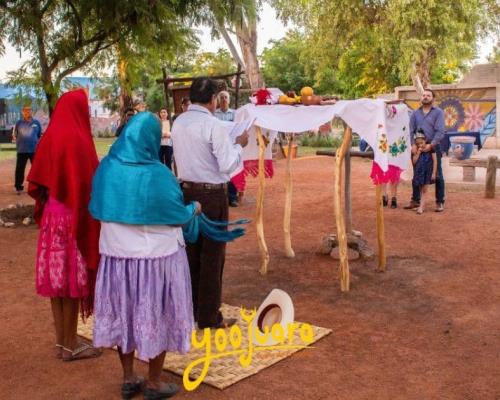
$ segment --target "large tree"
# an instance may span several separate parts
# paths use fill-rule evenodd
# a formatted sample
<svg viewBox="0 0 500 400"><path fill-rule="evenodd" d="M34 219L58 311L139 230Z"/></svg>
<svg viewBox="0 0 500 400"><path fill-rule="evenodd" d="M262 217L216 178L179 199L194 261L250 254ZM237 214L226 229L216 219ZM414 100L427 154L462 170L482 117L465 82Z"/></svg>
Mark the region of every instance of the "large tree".
<svg viewBox="0 0 500 400"><path fill-rule="evenodd" d="M177 16L182 15L190 1L137 0L133 2L126 0L111 0L104 2L100 0L24 0L12 1L0 0L0 43L8 41L15 47L28 53L33 57L17 71L11 73L10 78L12 83L37 83L42 88L51 113L57 100L63 79L75 71L90 66L103 51L114 48L117 53L121 67L127 68L121 64L127 57L120 57L120 53L142 44L149 44L158 37L165 41L166 34L177 31L170 26L181 26Z"/></svg>
<svg viewBox="0 0 500 400"><path fill-rule="evenodd" d="M225 41L232 56L236 64L240 64L245 70L246 76L252 89L260 88L264 86L264 82L262 73L260 69L257 53L257 30L258 12L261 6L261 0L200 0L198 3L194 2L193 6L197 8L195 23L207 25L212 28L212 33L214 37L222 37ZM241 56L236 47L229 33L235 34L241 52Z"/></svg>
<svg viewBox="0 0 500 400"><path fill-rule="evenodd" d="M499 4L496 0L435 0L423 2L399 0L270 0L284 21L292 20L305 30L307 38L307 52L317 74L325 68L335 68L335 79L340 87L347 82L351 86L350 95L357 95L362 92L372 94L390 89L398 82L405 83L412 81L419 88L430 83L431 76L451 76L475 56L478 40L483 35L498 26L499 16L498 10Z"/></svg>

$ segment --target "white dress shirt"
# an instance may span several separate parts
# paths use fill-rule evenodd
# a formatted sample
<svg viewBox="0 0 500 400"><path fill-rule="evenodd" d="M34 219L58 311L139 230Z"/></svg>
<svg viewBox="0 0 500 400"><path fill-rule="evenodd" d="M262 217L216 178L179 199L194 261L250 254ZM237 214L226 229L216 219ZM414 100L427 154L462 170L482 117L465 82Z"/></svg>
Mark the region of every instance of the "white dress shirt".
<svg viewBox="0 0 500 400"><path fill-rule="evenodd" d="M242 162L242 146L232 143L229 134L235 123L220 121L216 118L204 107L194 104L189 106L187 111L179 115L172 127L172 137L178 176L180 180L192 182L218 184L225 183L230 180L230 174L236 170Z"/></svg>
<svg viewBox="0 0 500 400"><path fill-rule="evenodd" d="M179 248L185 246L182 230L182 228L163 225L135 225L107 222L101 222L101 227L99 245L100 254L121 258L153 258L164 257L173 254L179 250Z"/></svg>

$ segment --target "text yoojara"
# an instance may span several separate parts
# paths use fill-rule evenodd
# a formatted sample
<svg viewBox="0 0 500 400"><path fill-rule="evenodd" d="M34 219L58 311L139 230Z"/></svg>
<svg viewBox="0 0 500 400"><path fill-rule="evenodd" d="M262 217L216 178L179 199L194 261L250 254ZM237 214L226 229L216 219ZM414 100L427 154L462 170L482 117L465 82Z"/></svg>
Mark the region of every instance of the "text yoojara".
<svg viewBox="0 0 500 400"><path fill-rule="evenodd" d="M247 339L247 346L242 349L243 339L243 333L241 328L234 324L230 329L228 334L224 329L216 329L212 342L212 330L206 327L203 331L203 337L199 341L196 331L192 331L191 345L196 349L205 349L205 355L195 360L188 365L184 371L183 376L183 383L186 390L191 391L197 388L203 381L207 375L210 365L213 360L231 356L239 356L239 362L241 366L247 367L251 364L254 352L268 351L273 350L288 350L301 349L306 347L314 341L314 333L311 325L304 323L291 323L286 326L286 332L281 324L273 324L270 330L268 326L263 327L263 332L252 324L256 316L256 310L248 311L241 307L240 314L247 325L246 329ZM190 375L194 368L201 364L203 365L199 376L193 380L190 379ZM293 344L293 340L296 331L298 331L300 339L304 343L299 345ZM279 343L276 345L268 346L264 346L268 339L269 335ZM255 346L253 341L254 335L259 346ZM229 344L232 349L228 351L227 348Z"/></svg>

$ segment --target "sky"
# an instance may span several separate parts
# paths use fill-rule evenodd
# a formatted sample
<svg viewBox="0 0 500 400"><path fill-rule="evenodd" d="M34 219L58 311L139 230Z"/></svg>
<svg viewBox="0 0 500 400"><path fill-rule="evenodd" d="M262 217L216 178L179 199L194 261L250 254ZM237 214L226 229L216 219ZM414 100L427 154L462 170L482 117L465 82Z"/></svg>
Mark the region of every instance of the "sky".
<svg viewBox="0 0 500 400"><path fill-rule="evenodd" d="M283 38L290 26L286 27L278 19L275 12L266 2L260 15L260 20L258 24L258 53L260 54L264 48L268 46L270 40L277 40ZM29 59L29 54L23 52L21 59L18 52L7 43L5 55L0 58L0 82L6 78L6 72L10 70L14 70L20 67L23 62ZM199 28L200 50L204 51L215 52L220 48L226 48L224 40L213 40L210 34L210 30L206 28ZM482 42L480 47L479 56L476 62L483 63L487 61L487 57L492 51L494 44L493 38L489 38ZM78 71L72 76L81 76L82 74Z"/></svg>

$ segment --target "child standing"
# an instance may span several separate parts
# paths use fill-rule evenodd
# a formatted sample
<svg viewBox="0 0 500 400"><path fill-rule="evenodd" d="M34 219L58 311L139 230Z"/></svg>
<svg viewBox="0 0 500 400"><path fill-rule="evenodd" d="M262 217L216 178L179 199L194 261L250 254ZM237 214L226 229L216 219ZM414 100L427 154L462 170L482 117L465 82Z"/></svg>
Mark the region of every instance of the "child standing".
<svg viewBox="0 0 500 400"><path fill-rule="evenodd" d="M412 159L414 166L414 170L413 185L420 187L421 198L419 207L417 209L417 214L421 214L424 212L425 196L427 192L428 186L434 182L436 178L437 166L437 159L435 151L424 152L423 150L426 144L426 139L424 133L417 131L415 138L415 143L417 147L417 152L413 155Z"/></svg>
<svg viewBox="0 0 500 400"><path fill-rule="evenodd" d="M70 361L100 356L101 352L88 344L77 341L77 326L79 309L85 318L92 313L96 271L99 260L98 246L100 223L92 218L88 210L92 177L98 165L98 160L91 133L87 97L84 90L77 90L63 94L57 103L46 131L37 147L35 160L28 177L29 185L28 194L35 199L35 218L40 228L36 261L36 292L41 296L50 298L56 334L56 356L64 361Z"/></svg>

